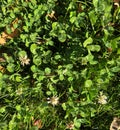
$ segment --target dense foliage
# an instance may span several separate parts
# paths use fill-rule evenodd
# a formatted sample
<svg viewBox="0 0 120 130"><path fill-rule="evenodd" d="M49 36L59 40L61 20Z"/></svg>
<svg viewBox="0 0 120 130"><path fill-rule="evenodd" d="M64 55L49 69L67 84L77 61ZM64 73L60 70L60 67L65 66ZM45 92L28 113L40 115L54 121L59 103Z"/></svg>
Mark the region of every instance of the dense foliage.
<svg viewBox="0 0 120 130"><path fill-rule="evenodd" d="M120 117L120 105L119 101L120 97L120 10L119 3L115 3L111 0L32 0L0 0L0 34L1 32L0 41L0 130L35 130L39 129L44 130L63 130L67 129L80 130L108 130L113 117Z"/></svg>

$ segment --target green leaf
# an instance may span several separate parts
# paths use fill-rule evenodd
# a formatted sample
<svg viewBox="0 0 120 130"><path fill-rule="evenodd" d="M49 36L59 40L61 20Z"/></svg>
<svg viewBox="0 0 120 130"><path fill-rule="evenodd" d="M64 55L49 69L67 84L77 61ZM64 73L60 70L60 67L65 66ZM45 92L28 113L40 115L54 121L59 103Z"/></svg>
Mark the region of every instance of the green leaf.
<svg viewBox="0 0 120 130"><path fill-rule="evenodd" d="M36 41L36 38L38 34L36 33L32 33L30 34L30 38L32 41Z"/></svg>
<svg viewBox="0 0 120 130"><path fill-rule="evenodd" d="M89 92L89 97L91 102L93 99L94 98L95 98L98 90L95 88L91 88Z"/></svg>
<svg viewBox="0 0 120 130"><path fill-rule="evenodd" d="M26 51L19 51L18 55L19 57L23 57L27 55Z"/></svg>
<svg viewBox="0 0 120 130"><path fill-rule="evenodd" d="M6 111L6 107L1 107L0 109L0 113L4 113Z"/></svg>
<svg viewBox="0 0 120 130"><path fill-rule="evenodd" d="M83 65L87 65L88 60L87 55L86 57L82 57L81 64Z"/></svg>
<svg viewBox="0 0 120 130"><path fill-rule="evenodd" d="M93 0L93 4L96 9L98 6L98 0Z"/></svg>
<svg viewBox="0 0 120 130"><path fill-rule="evenodd" d="M6 13L6 7L5 6L1 6L3 14L5 15Z"/></svg>
<svg viewBox="0 0 120 130"><path fill-rule="evenodd" d="M17 129L16 126L17 128L17 123L15 122L16 118L16 114L15 113L12 117L12 118L9 123L9 130L14 130L12 129L16 130Z"/></svg>
<svg viewBox="0 0 120 130"><path fill-rule="evenodd" d="M14 6L14 10L13 10L16 15L17 12L17 15L20 11L19 8L15 7Z"/></svg>
<svg viewBox="0 0 120 130"><path fill-rule="evenodd" d="M103 37L104 41L108 41L107 40L110 34L108 30L106 29L104 29L104 39Z"/></svg>
<svg viewBox="0 0 120 130"><path fill-rule="evenodd" d="M87 68L83 69L81 72L81 76L85 79L87 75Z"/></svg>
<svg viewBox="0 0 120 130"><path fill-rule="evenodd" d="M30 47L30 51L34 54L38 53L36 51L38 46L36 45L38 44L32 44Z"/></svg>
<svg viewBox="0 0 120 130"><path fill-rule="evenodd" d="M55 55L55 59L58 60L61 58L61 55Z"/></svg>
<svg viewBox="0 0 120 130"><path fill-rule="evenodd" d="M11 12L10 15L11 18L15 18L15 16L14 12Z"/></svg>
<svg viewBox="0 0 120 130"><path fill-rule="evenodd" d="M69 77L68 80L69 81L73 81L74 78L73 77Z"/></svg>
<svg viewBox="0 0 120 130"><path fill-rule="evenodd" d="M21 110L21 106L20 105L16 105L16 110L19 111Z"/></svg>
<svg viewBox="0 0 120 130"><path fill-rule="evenodd" d="M33 63L37 66L39 66L42 62L42 60L40 56L34 56L33 59Z"/></svg>
<svg viewBox="0 0 120 130"><path fill-rule="evenodd" d="M48 86L50 91L55 91L54 85L53 87L51 84Z"/></svg>
<svg viewBox="0 0 120 130"><path fill-rule="evenodd" d="M47 45L53 46L54 44L55 43L51 40L49 40L46 42L46 46Z"/></svg>
<svg viewBox="0 0 120 130"><path fill-rule="evenodd" d="M39 82L43 80L44 80L45 76L41 75L38 77L38 80Z"/></svg>
<svg viewBox="0 0 120 130"><path fill-rule="evenodd" d="M12 32L11 28L9 27L11 26L6 26L6 30L8 34L11 34Z"/></svg>
<svg viewBox="0 0 120 130"><path fill-rule="evenodd" d="M28 26L23 26L23 28L25 32L29 32L29 30Z"/></svg>
<svg viewBox="0 0 120 130"><path fill-rule="evenodd" d="M90 37L84 41L83 46L86 47L87 45L92 43L93 41L94 40Z"/></svg>
<svg viewBox="0 0 120 130"><path fill-rule="evenodd" d="M88 44L87 49L91 51L95 51L99 52L101 48L99 45L89 45Z"/></svg>
<svg viewBox="0 0 120 130"><path fill-rule="evenodd" d="M34 15L37 16L40 10L38 8L34 10Z"/></svg>
<svg viewBox="0 0 120 130"><path fill-rule="evenodd" d="M18 28L18 24L16 23L14 24L13 25L14 29Z"/></svg>
<svg viewBox="0 0 120 130"><path fill-rule="evenodd" d="M67 64L66 67L68 69L72 69L73 68L73 64Z"/></svg>
<svg viewBox="0 0 120 130"><path fill-rule="evenodd" d="M25 40L27 37L27 35L23 34L21 34L20 37L23 41L24 43L25 41Z"/></svg>
<svg viewBox="0 0 120 130"><path fill-rule="evenodd" d="M51 73L51 69L47 67L46 69L45 67L45 72L46 74L50 74Z"/></svg>
<svg viewBox="0 0 120 130"><path fill-rule="evenodd" d="M119 72L120 71L120 67L116 66L116 67L111 68L111 71L114 72Z"/></svg>
<svg viewBox="0 0 120 130"><path fill-rule="evenodd" d="M98 62L93 60L94 58L94 57L89 50L89 54L86 56L87 60L88 62L89 60L89 63L93 65L98 63Z"/></svg>
<svg viewBox="0 0 120 130"><path fill-rule="evenodd" d="M8 54L7 53L3 53L4 58L5 58L8 63L13 63L14 61L13 57L12 56L8 56Z"/></svg>
<svg viewBox="0 0 120 130"><path fill-rule="evenodd" d="M12 3L12 0L7 0L8 3Z"/></svg>
<svg viewBox="0 0 120 130"><path fill-rule="evenodd" d="M72 85L69 89L69 91L71 94L74 90Z"/></svg>
<svg viewBox="0 0 120 130"><path fill-rule="evenodd" d="M76 21L77 17L75 16L70 18L70 22L73 23Z"/></svg>
<svg viewBox="0 0 120 130"><path fill-rule="evenodd" d="M97 61L90 61L90 64L93 65L97 64L99 62Z"/></svg>
<svg viewBox="0 0 120 130"><path fill-rule="evenodd" d="M22 77L19 75L17 75L15 80L18 82L21 82L22 81Z"/></svg>
<svg viewBox="0 0 120 130"><path fill-rule="evenodd" d="M85 87L89 88L90 87L92 86L92 80L86 80L85 83Z"/></svg>
<svg viewBox="0 0 120 130"><path fill-rule="evenodd" d="M62 82L64 79L64 75L60 74L59 78Z"/></svg>
<svg viewBox="0 0 120 130"><path fill-rule="evenodd" d="M52 92L51 91L47 91L46 93L49 97L50 96Z"/></svg>
<svg viewBox="0 0 120 130"><path fill-rule="evenodd" d="M33 3L32 4L36 5L37 3L37 1L35 0L31 0L29 1Z"/></svg>
<svg viewBox="0 0 120 130"><path fill-rule="evenodd" d="M112 65L116 64L115 63L115 61L113 60L111 60L107 62L107 64Z"/></svg>
<svg viewBox="0 0 120 130"><path fill-rule="evenodd" d="M34 65L31 66L31 70L33 73L37 72L38 68Z"/></svg>
<svg viewBox="0 0 120 130"><path fill-rule="evenodd" d="M96 112L96 109L92 108L91 109L91 117L94 117Z"/></svg>
<svg viewBox="0 0 120 130"><path fill-rule="evenodd" d="M67 108L65 103L62 103L62 107L65 112L66 109Z"/></svg>
<svg viewBox="0 0 120 130"><path fill-rule="evenodd" d="M89 62L93 61L94 56L90 53L86 56L86 57Z"/></svg>
<svg viewBox="0 0 120 130"><path fill-rule="evenodd" d="M58 40L61 42L65 42L66 40L66 32L64 30L60 30L58 34Z"/></svg>
<svg viewBox="0 0 120 130"><path fill-rule="evenodd" d="M76 17L76 11L71 11L70 14L70 18L74 17L75 15Z"/></svg>
<svg viewBox="0 0 120 130"><path fill-rule="evenodd" d="M120 54L120 48L118 48L117 53L118 54Z"/></svg>
<svg viewBox="0 0 120 130"><path fill-rule="evenodd" d="M96 15L94 10L93 10L89 12L89 15L92 26L95 25L95 24L97 20L97 15Z"/></svg>
<svg viewBox="0 0 120 130"><path fill-rule="evenodd" d="M10 72L14 72L15 66L14 64L10 63L7 65L7 70Z"/></svg>
<svg viewBox="0 0 120 130"><path fill-rule="evenodd" d="M52 29L55 30L59 30L60 25L59 24L58 22L53 22L52 25Z"/></svg>
<svg viewBox="0 0 120 130"><path fill-rule="evenodd" d="M86 118L84 117L88 117L88 113L84 112L85 111L80 111L80 116Z"/></svg>
<svg viewBox="0 0 120 130"><path fill-rule="evenodd" d="M74 120L74 124L76 128L80 128L81 124L81 120L80 119L76 119L76 117Z"/></svg>

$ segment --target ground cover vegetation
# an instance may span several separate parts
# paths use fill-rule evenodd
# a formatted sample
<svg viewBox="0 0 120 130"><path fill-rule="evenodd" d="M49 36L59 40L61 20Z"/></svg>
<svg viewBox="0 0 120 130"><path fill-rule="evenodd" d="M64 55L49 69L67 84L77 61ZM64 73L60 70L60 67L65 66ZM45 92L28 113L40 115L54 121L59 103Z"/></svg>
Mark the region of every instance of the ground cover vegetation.
<svg viewBox="0 0 120 130"><path fill-rule="evenodd" d="M60 0L0 0L0 130L63 130L67 129L80 130L108 130L114 117L120 117L120 34L120 13L119 0Z"/></svg>

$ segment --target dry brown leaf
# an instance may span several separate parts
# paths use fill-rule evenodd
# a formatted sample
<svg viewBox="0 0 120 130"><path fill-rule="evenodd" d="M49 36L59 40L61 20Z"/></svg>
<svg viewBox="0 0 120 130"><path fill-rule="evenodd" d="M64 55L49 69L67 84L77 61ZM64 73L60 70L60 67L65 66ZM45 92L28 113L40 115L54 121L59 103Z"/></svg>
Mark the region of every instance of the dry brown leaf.
<svg viewBox="0 0 120 130"><path fill-rule="evenodd" d="M4 32L2 32L1 37L3 38L7 38L8 34L7 34Z"/></svg>
<svg viewBox="0 0 120 130"><path fill-rule="evenodd" d="M113 0L114 4L114 6L118 8L120 5L120 0Z"/></svg>
<svg viewBox="0 0 120 130"><path fill-rule="evenodd" d="M0 62L5 62L5 59L4 58L0 58Z"/></svg>
<svg viewBox="0 0 120 130"><path fill-rule="evenodd" d="M19 35L19 31L16 27L16 29L12 26L15 24L17 24L19 19L17 17L11 24L10 26L12 33L10 34L7 33L6 28L4 32L2 32L0 39L0 45L5 45L7 39L13 39L13 38L18 36ZM22 26L22 25L21 24L21 26Z"/></svg>
<svg viewBox="0 0 120 130"><path fill-rule="evenodd" d="M110 130L120 130L120 118L115 117L112 122L110 126Z"/></svg>
<svg viewBox="0 0 120 130"><path fill-rule="evenodd" d="M6 38L4 38L0 37L0 45L5 45L6 41Z"/></svg>
<svg viewBox="0 0 120 130"><path fill-rule="evenodd" d="M7 35L7 37L5 38L9 39L13 39L13 38L18 36L19 34L19 30L17 29L11 28L11 30L15 30L11 32L13 33L9 34L8 34L5 32Z"/></svg>
<svg viewBox="0 0 120 130"><path fill-rule="evenodd" d="M18 23L18 20L20 19L16 18L12 23L13 24Z"/></svg>
<svg viewBox="0 0 120 130"><path fill-rule="evenodd" d="M83 11L82 6L82 4L80 2L78 5L78 13L81 13Z"/></svg>
<svg viewBox="0 0 120 130"><path fill-rule="evenodd" d="M113 0L114 3L120 3L120 0Z"/></svg>
<svg viewBox="0 0 120 130"><path fill-rule="evenodd" d="M56 21L57 19L55 16L55 11L53 11L49 14L46 15L52 19L53 17Z"/></svg>
<svg viewBox="0 0 120 130"><path fill-rule="evenodd" d="M12 33L10 34L7 33L5 29L5 31L3 36L4 38L4 34L5 35L7 39L11 39L18 36L19 35L19 31L16 27L16 29L12 26L15 24L17 24L19 19L17 17L11 24L10 26Z"/></svg>
<svg viewBox="0 0 120 130"><path fill-rule="evenodd" d="M4 73L5 72L5 68L4 67L0 65L0 72Z"/></svg>
<svg viewBox="0 0 120 130"><path fill-rule="evenodd" d="M42 122L39 118L39 120L34 121L33 125L36 126L40 129L42 128Z"/></svg>

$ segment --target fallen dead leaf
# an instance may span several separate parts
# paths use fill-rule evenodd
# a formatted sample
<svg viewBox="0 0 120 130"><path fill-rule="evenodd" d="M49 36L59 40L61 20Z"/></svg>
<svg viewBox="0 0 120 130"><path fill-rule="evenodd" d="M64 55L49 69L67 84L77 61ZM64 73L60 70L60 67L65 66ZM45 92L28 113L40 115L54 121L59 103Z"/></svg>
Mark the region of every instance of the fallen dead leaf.
<svg viewBox="0 0 120 130"><path fill-rule="evenodd" d="M81 13L83 11L82 6L82 4L80 2L78 5L78 13Z"/></svg>
<svg viewBox="0 0 120 130"><path fill-rule="evenodd" d="M4 67L0 65L0 72L4 73L5 72L5 68Z"/></svg>
<svg viewBox="0 0 120 130"><path fill-rule="evenodd" d="M0 45L5 45L6 41L6 38L0 37Z"/></svg>
<svg viewBox="0 0 120 130"><path fill-rule="evenodd" d="M114 4L114 6L118 8L120 5L120 0L113 0Z"/></svg>
<svg viewBox="0 0 120 130"><path fill-rule="evenodd" d="M0 62L5 62L5 59L4 58L0 58Z"/></svg>
<svg viewBox="0 0 120 130"><path fill-rule="evenodd" d="M20 32L19 32L18 28L14 28L13 25L18 23L19 19L17 17L11 24L10 26L12 33L10 34L7 33L6 28L5 31L1 33L0 41L0 45L5 45L5 44L8 38L9 39L13 39L15 37L19 36ZM22 24L21 27L22 29Z"/></svg>
<svg viewBox="0 0 120 130"><path fill-rule="evenodd" d="M16 27L16 30L13 26L14 24L18 24L19 19L17 18L11 23L10 27L12 32L11 34L8 34L6 30L5 31L3 37L5 36L6 38L11 39L18 36L19 35L19 31Z"/></svg>
<svg viewBox="0 0 120 130"><path fill-rule="evenodd" d="M39 118L39 120L34 121L33 125L36 126L40 129L42 128L42 122Z"/></svg>
<svg viewBox="0 0 120 130"><path fill-rule="evenodd" d="M57 19L55 16L55 11L53 11L49 14L46 15L52 19L53 17L56 21Z"/></svg>
<svg viewBox="0 0 120 130"><path fill-rule="evenodd" d="M115 117L112 122L110 126L110 130L120 130L120 118Z"/></svg>

